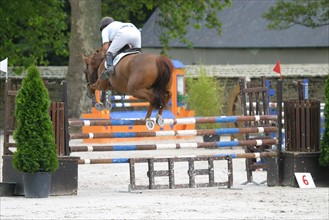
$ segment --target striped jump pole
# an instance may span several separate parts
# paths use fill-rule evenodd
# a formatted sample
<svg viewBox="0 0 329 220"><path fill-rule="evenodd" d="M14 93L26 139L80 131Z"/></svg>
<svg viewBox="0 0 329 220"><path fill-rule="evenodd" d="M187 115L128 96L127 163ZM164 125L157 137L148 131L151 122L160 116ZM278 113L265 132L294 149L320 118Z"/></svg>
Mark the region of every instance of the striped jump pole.
<svg viewBox="0 0 329 220"><path fill-rule="evenodd" d="M113 108L117 108L132 107L144 107L149 106L149 103L147 102L133 102L129 103L111 103L111 107Z"/></svg>
<svg viewBox="0 0 329 220"><path fill-rule="evenodd" d="M122 95L114 95L110 97L111 102L112 101L125 100L140 100L140 99L133 97L135 96L126 95L120 96Z"/></svg>
<svg viewBox="0 0 329 220"><path fill-rule="evenodd" d="M112 145L78 146L70 146L71 152L77 152L108 151L127 151L146 150L169 149L173 149L196 148L222 148L226 147L249 146L273 145L277 144L277 139L260 139L256 140L251 140L229 141L211 142L177 143L169 144L171 143L157 144L135 145Z"/></svg>
<svg viewBox="0 0 329 220"><path fill-rule="evenodd" d="M174 158L178 160L178 162L180 158L190 158L194 157L198 158L203 157L222 157L243 158L263 158L276 157L278 153L274 152L262 152L258 153L234 153L206 155L199 155L179 156L170 156L152 157L155 158ZM80 164L104 164L125 163L129 163L129 159L134 159L135 161L140 162L146 161L153 158L102 158L104 159L81 159L77 162Z"/></svg>
<svg viewBox="0 0 329 220"><path fill-rule="evenodd" d="M183 118L168 119L164 119L164 125L189 124L195 124L218 123L230 123L250 121L276 120L277 120L277 115L255 115L253 116L229 116L207 117ZM69 126L110 126L133 125L146 125L145 121L142 119L95 119L91 120L75 119L69 119Z"/></svg>
<svg viewBox="0 0 329 220"><path fill-rule="evenodd" d="M93 119L89 120L83 119L70 119L69 122L69 126L73 127L84 126L119 126L128 125L126 126L135 125L146 125L144 119Z"/></svg>
<svg viewBox="0 0 329 220"><path fill-rule="evenodd" d="M160 131L134 132L123 132L101 133L76 133L70 134L70 140L77 139L87 139L108 138L124 138L147 137L165 137L188 136L193 136L214 135L218 135L218 136L226 134L236 134L240 133L244 134L249 133L268 133L277 131L277 127L250 127L246 128L224 128L216 129L194 130L182 130Z"/></svg>

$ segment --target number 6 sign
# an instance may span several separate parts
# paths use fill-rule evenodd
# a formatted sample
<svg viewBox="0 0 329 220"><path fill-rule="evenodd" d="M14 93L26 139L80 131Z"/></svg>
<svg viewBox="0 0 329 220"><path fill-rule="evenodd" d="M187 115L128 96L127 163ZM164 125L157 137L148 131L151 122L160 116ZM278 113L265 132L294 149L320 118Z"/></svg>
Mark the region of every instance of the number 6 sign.
<svg viewBox="0 0 329 220"><path fill-rule="evenodd" d="M294 173L297 180L298 184L300 188L316 188L315 184L314 183L313 179L310 173Z"/></svg>

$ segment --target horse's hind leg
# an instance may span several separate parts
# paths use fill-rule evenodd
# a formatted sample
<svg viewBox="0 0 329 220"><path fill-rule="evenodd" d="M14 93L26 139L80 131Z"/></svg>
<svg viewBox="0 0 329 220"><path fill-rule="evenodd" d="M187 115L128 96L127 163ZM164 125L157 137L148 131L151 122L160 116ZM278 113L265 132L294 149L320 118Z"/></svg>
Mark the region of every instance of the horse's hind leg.
<svg viewBox="0 0 329 220"><path fill-rule="evenodd" d="M165 93L164 106L161 106L159 109L158 113L156 117L156 123L161 127L165 126L164 125L164 121L162 117L162 114L165 108L165 107L169 101L172 95L171 90L170 92L170 87Z"/></svg>
<svg viewBox="0 0 329 220"><path fill-rule="evenodd" d="M146 115L144 120L145 120L147 128L150 130L153 130L154 128L154 123L151 119L152 112L154 108L153 103L154 96L152 92L150 90L143 88L145 89L142 89L131 91L128 90L128 93L133 96L140 99L147 100L149 103L149 107Z"/></svg>
<svg viewBox="0 0 329 220"><path fill-rule="evenodd" d="M150 105L145 118L146 124L149 130L153 130L149 127L151 127L151 121L154 122L150 119L153 109L154 111L154 97L153 93L146 89L143 89L136 91L133 93L131 93L134 97L142 99L149 101ZM162 117L163 109L164 111L164 106L161 106L156 117L156 124L163 128L164 124L164 121ZM153 126L154 128L154 125Z"/></svg>
<svg viewBox="0 0 329 220"><path fill-rule="evenodd" d="M146 126L148 129L149 130L153 130L155 126L155 124L153 120L151 120L151 115L153 110L153 106L151 104L151 102L147 112L146 116L144 120L145 120Z"/></svg>
<svg viewBox="0 0 329 220"><path fill-rule="evenodd" d="M158 112L157 116L156 117L156 123L161 127L165 126L164 125L164 121L162 117L162 113L164 109L165 108L161 107Z"/></svg>
<svg viewBox="0 0 329 220"><path fill-rule="evenodd" d="M161 127L165 126L164 125L164 121L162 117L162 113L164 109L162 106L159 110L157 115L156 116L156 124L160 126ZM151 120L150 119L151 115L154 108L150 102L150 106L148 110L147 114L145 118L145 121L150 121L154 122ZM150 129L149 127L149 130L151 130L154 128ZM147 126L148 128L148 125Z"/></svg>

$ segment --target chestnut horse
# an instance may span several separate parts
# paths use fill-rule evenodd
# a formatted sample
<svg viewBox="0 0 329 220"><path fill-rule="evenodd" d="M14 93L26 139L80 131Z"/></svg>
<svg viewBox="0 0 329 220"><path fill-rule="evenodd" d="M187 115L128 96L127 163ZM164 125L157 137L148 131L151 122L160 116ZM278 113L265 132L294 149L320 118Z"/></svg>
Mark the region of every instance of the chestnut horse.
<svg viewBox="0 0 329 220"><path fill-rule="evenodd" d="M145 53L137 53L124 56L115 67L115 72L111 74L109 80L100 80L99 78L105 67L104 65L105 59L101 49L97 49L91 56L87 57L83 56L84 61L86 66L84 71L87 83L89 94L94 94L96 90L100 90L104 95L107 90L112 90L125 95L131 95L137 98L145 100L150 103L145 119L147 127L150 129L154 129L154 122L150 119L153 109L159 109L158 113L156 117L156 122L159 126L163 126L162 112L168 103L171 97L172 73L174 68L170 59L165 56ZM105 106L104 97L102 101Z"/></svg>

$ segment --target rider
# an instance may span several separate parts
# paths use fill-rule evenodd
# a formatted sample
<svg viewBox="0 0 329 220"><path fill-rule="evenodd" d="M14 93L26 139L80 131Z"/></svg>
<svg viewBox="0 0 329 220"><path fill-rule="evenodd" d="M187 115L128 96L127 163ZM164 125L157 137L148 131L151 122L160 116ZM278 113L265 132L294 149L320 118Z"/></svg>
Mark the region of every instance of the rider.
<svg viewBox="0 0 329 220"><path fill-rule="evenodd" d="M133 24L116 21L111 17L104 17L101 21L100 25L100 29L102 38L102 50L104 55L106 52L106 63L105 70L101 73L100 79L104 80L105 79L109 79L110 74L114 73L113 59L119 50L126 45L129 44L134 48L141 48L141 33Z"/></svg>

